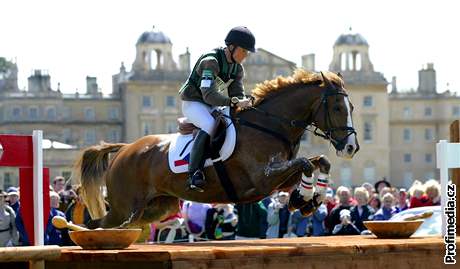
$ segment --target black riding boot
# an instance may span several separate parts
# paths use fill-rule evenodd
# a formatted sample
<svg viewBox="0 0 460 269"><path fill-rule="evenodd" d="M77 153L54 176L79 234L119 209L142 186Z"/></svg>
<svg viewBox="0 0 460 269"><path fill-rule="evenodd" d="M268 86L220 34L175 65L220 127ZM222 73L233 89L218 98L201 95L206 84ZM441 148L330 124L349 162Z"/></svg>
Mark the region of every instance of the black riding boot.
<svg viewBox="0 0 460 269"><path fill-rule="evenodd" d="M208 143L210 136L204 131L200 130L197 135L194 142L190 155L189 172L189 176L187 182L189 189L194 190L200 192L204 192L203 188L205 184L205 177L203 171L204 163L205 161L204 156L206 147L206 143Z"/></svg>

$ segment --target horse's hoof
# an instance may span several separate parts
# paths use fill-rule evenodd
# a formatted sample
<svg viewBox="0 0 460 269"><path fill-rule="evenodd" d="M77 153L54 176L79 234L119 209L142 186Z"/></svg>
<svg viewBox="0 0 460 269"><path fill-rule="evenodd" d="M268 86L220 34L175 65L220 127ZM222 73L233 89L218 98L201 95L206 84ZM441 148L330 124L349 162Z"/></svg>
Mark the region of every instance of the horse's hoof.
<svg viewBox="0 0 460 269"><path fill-rule="evenodd" d="M291 193L288 205L289 210L292 211L304 207L307 203L308 202L304 200L298 189L296 189Z"/></svg>
<svg viewBox="0 0 460 269"><path fill-rule="evenodd" d="M314 213L316 212L316 211L322 203L321 201L318 201L321 194L315 193L313 198L307 202L307 204L303 207L299 209L301 214L306 217L310 216Z"/></svg>

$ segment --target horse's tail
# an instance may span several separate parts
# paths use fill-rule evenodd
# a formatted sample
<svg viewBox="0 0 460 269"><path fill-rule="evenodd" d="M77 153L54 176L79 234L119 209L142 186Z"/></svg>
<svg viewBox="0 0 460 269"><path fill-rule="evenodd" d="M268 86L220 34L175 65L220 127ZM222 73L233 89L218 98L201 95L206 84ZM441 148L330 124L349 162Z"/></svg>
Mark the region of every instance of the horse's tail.
<svg viewBox="0 0 460 269"><path fill-rule="evenodd" d="M106 206L102 191L103 184L105 183L105 173L109 164L109 153L117 152L121 148L127 144L121 143L111 144L107 143L103 143L99 145L92 146L84 150L80 157L75 162L73 174L74 179L81 184L82 188L81 194L84 202L86 205L92 219L100 219L106 215Z"/></svg>

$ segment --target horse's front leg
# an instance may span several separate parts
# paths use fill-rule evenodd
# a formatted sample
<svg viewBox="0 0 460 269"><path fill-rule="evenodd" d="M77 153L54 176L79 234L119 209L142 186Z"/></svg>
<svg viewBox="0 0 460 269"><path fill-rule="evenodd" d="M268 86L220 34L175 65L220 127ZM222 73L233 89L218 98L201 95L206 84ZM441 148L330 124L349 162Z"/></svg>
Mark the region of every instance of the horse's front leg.
<svg viewBox="0 0 460 269"><path fill-rule="evenodd" d="M289 205L290 210L300 209L300 211L303 215L308 216L315 212L321 204L325 197L326 192L328 185L328 180L330 168L330 163L326 156L320 155L308 159L311 164L313 165L313 169L309 169L304 172L305 178L302 178L297 188L291 194ZM317 179L316 188L313 187L313 171L319 168L319 173Z"/></svg>

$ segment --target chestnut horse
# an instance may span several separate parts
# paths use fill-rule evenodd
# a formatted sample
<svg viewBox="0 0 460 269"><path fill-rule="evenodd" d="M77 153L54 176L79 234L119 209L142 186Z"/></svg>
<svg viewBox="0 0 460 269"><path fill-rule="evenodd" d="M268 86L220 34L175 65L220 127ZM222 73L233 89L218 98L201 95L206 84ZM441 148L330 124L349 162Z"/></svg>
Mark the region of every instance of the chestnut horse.
<svg viewBox="0 0 460 269"><path fill-rule="evenodd" d="M324 173L329 173L329 168L320 167L318 158L296 158L301 137L307 126L316 127L314 133L330 140L340 157L352 158L359 148L351 116L353 108L341 77L331 72L317 73L297 69L291 77L280 77L257 85L252 92L254 99L254 107L243 111L233 111L232 116L237 133L237 141L233 154L224 164L238 197L238 202L245 203L259 200L278 189L291 187L299 183L302 173L310 177L314 169L321 168ZM168 152L171 134L145 136L132 143L104 144L93 146L85 150L76 163L74 174L82 184L82 194L93 221L89 224L90 228L103 227L139 227L161 219L179 210L179 198L193 201L211 203L225 203L234 202L229 199L213 167L205 168L206 182L205 191L201 193L188 190L186 186L187 173L173 174L168 167ZM106 213L106 202L102 194L104 182L107 188L107 200L110 210Z"/></svg>

